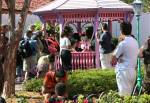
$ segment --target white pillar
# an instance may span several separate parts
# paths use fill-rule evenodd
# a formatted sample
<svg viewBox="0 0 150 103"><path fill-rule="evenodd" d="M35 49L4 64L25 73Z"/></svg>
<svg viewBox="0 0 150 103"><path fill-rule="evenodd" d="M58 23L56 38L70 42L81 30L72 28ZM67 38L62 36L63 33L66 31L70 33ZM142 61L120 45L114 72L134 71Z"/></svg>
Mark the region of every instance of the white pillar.
<svg viewBox="0 0 150 103"><path fill-rule="evenodd" d="M98 14L96 14L94 22L94 27L95 41L95 48L96 58L95 62L96 60L96 68L99 68L100 66L99 52L99 42L97 37L98 31L99 22L98 18L99 20Z"/></svg>
<svg viewBox="0 0 150 103"><path fill-rule="evenodd" d="M64 29L64 20L62 16L60 14L58 20L59 18L58 22L59 20L59 40L60 42L61 35Z"/></svg>

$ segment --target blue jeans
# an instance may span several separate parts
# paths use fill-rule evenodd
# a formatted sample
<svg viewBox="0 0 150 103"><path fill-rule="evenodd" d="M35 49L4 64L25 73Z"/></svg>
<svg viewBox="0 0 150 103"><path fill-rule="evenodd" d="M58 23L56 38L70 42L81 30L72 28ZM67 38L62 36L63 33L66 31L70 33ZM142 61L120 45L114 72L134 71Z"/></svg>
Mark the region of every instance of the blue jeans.
<svg viewBox="0 0 150 103"><path fill-rule="evenodd" d="M21 65L17 66L16 67L16 73L17 77L22 77L23 71L23 66Z"/></svg>

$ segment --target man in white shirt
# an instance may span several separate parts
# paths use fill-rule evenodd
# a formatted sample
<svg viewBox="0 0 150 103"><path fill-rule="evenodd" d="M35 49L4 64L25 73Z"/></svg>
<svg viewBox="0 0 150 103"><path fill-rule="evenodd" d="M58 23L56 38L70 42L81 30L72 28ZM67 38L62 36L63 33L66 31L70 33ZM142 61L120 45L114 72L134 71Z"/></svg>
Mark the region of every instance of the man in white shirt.
<svg viewBox="0 0 150 103"><path fill-rule="evenodd" d="M62 66L62 68L68 71L71 71L72 68L71 64L72 66L71 61L72 58L71 53L71 49L70 51L71 47L71 43L69 39L69 33L65 32L63 33L62 34L60 40L60 51Z"/></svg>
<svg viewBox="0 0 150 103"><path fill-rule="evenodd" d="M113 54L113 61L117 61L117 64L115 68L116 70L116 75L117 85L119 90L119 94L122 96L131 95L131 94L133 90L136 79L136 71L135 69L137 64L138 50L138 44L136 40L136 39L131 36L132 26L129 22L124 22L120 24L121 34L125 36L124 40L119 43L116 49Z"/></svg>

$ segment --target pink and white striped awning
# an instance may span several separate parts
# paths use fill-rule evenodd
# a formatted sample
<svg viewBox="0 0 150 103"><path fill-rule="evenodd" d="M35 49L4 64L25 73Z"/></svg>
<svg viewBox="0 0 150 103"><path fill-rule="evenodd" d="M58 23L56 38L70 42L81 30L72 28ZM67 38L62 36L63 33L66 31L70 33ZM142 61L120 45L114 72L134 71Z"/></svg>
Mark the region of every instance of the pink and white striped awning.
<svg viewBox="0 0 150 103"><path fill-rule="evenodd" d="M130 17L130 16L133 12L133 10L132 6L125 3L119 0L56 0L44 6L39 8L32 12L35 14L41 16L45 21L49 20L53 20L57 21L59 15L60 17L60 15L65 19L63 20L71 22L82 21L93 21L97 13L99 17L99 19L104 20L104 21L108 19L110 20L123 19L127 17L127 16Z"/></svg>

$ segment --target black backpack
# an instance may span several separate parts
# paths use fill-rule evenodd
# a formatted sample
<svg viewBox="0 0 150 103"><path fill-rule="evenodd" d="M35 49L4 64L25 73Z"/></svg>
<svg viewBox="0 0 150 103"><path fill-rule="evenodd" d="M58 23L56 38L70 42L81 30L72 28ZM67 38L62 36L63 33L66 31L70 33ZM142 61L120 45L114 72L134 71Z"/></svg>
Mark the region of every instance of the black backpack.
<svg viewBox="0 0 150 103"><path fill-rule="evenodd" d="M21 54L23 58L25 58L29 57L33 55L33 51L30 43L29 44L29 40L26 40L24 39L20 41L19 48Z"/></svg>

